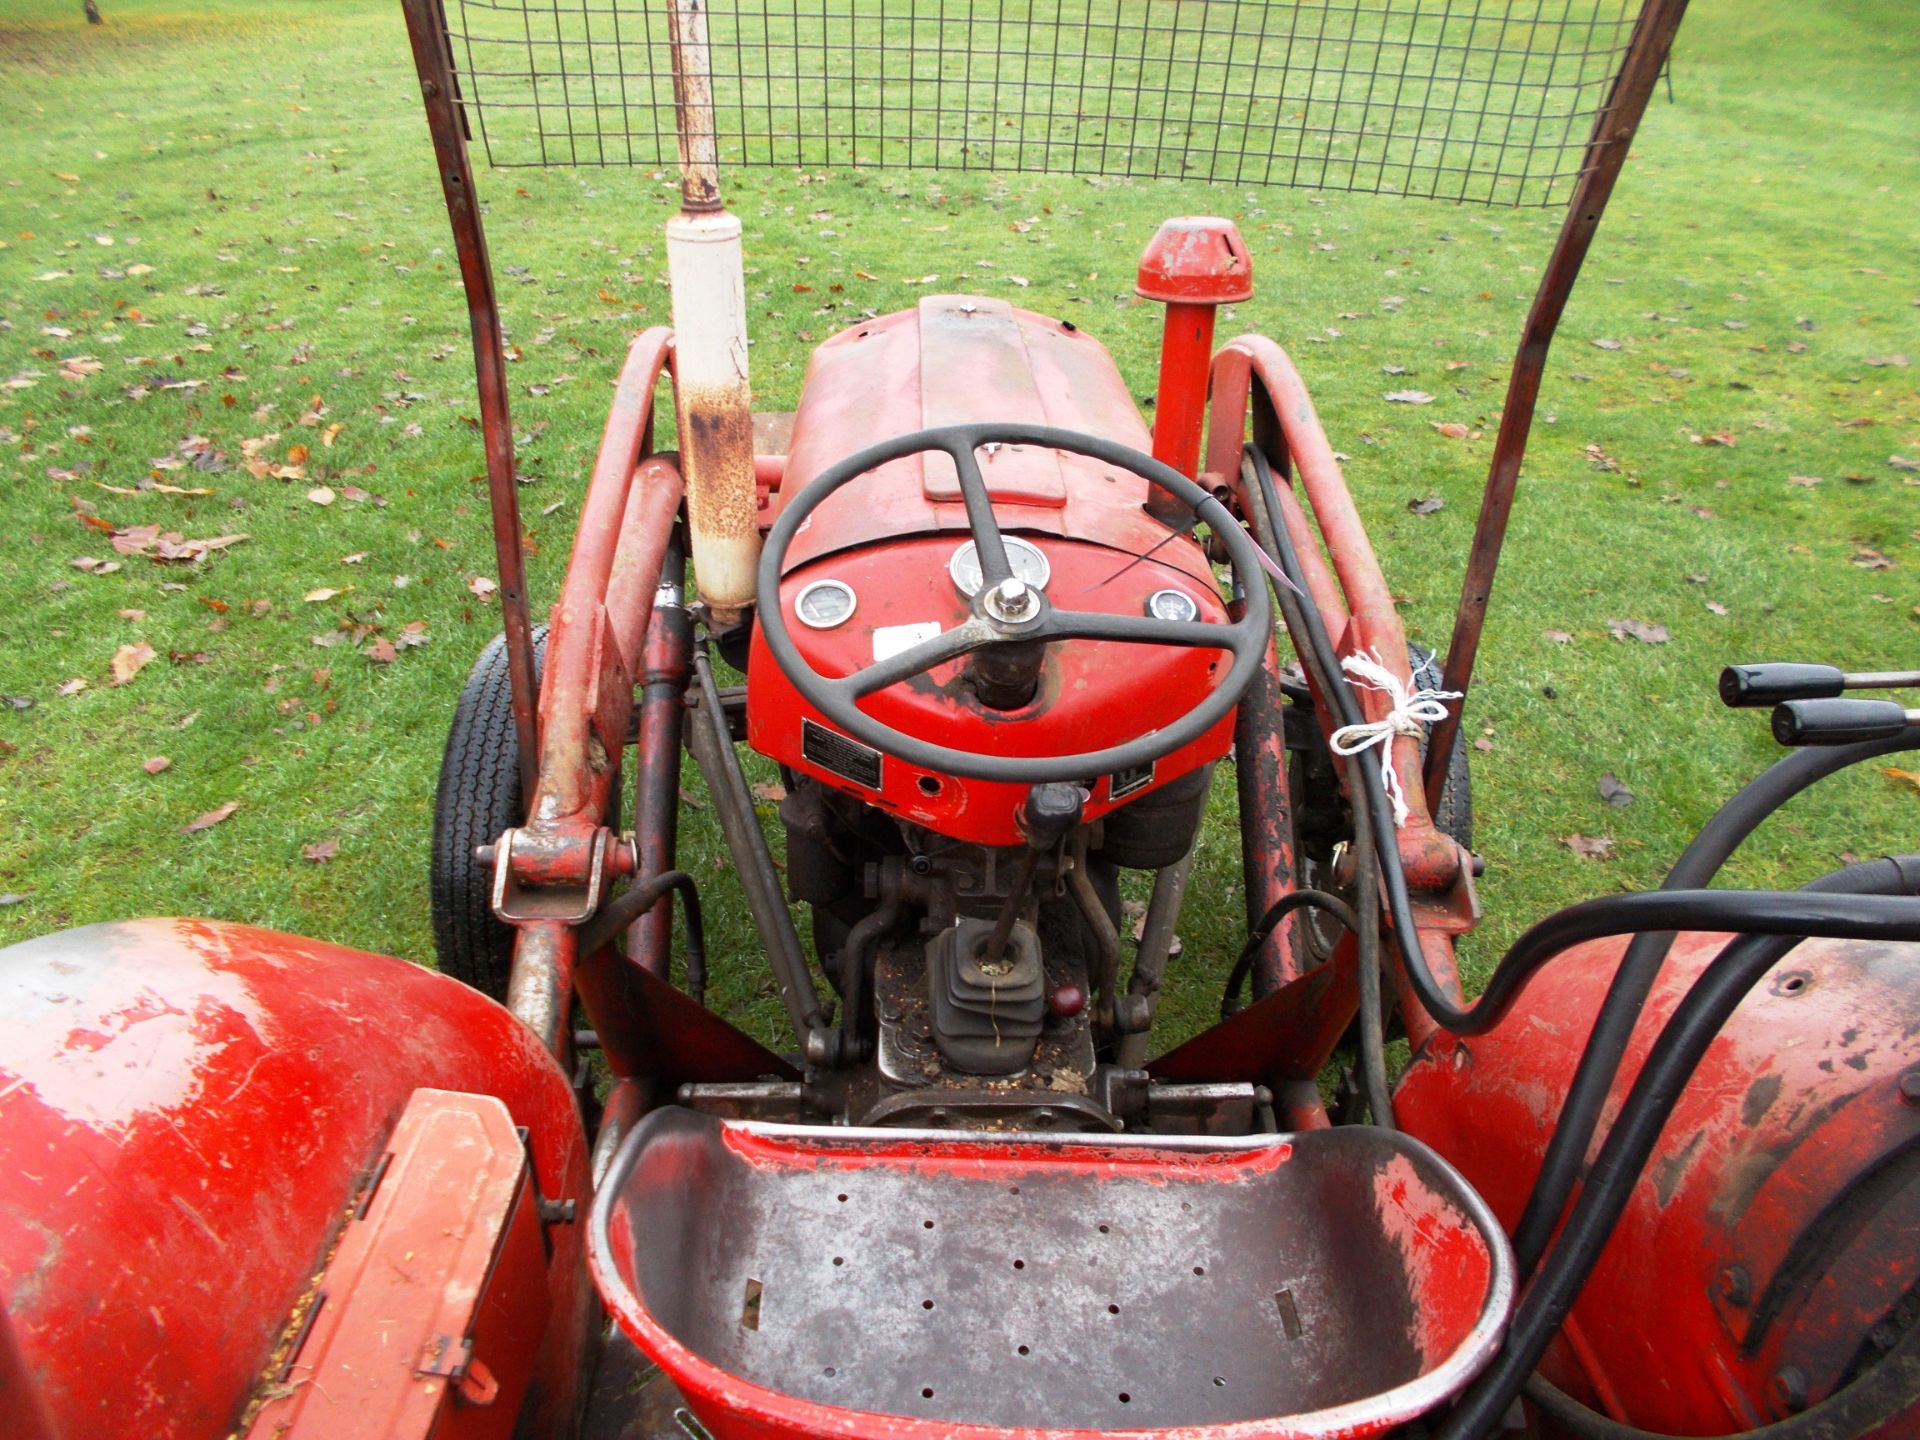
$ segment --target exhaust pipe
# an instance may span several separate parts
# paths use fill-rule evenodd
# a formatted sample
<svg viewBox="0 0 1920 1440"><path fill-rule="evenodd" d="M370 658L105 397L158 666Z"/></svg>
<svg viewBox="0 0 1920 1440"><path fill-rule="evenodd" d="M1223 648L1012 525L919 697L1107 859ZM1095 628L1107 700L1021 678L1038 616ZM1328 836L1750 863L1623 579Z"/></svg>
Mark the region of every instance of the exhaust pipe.
<svg viewBox="0 0 1920 1440"><path fill-rule="evenodd" d="M724 209L719 189L705 0L668 0L683 207L666 225L666 247L675 339L675 383L681 463L685 480L693 567L698 593L720 628L730 627L753 601L760 544L747 347L746 309L740 221Z"/></svg>

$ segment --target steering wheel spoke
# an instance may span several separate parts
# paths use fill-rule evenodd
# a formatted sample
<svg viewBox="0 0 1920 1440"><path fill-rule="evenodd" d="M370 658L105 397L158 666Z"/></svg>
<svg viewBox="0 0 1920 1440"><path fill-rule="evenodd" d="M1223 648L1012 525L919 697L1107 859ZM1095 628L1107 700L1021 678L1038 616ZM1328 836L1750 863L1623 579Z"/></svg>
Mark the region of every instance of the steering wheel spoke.
<svg viewBox="0 0 1920 1440"><path fill-rule="evenodd" d="M1128 615L1083 611L1055 611L1044 625L1045 639L1105 640L1126 643L1201 648L1231 649L1239 637L1234 626L1200 621L1163 620L1143 615Z"/></svg>
<svg viewBox="0 0 1920 1440"><path fill-rule="evenodd" d="M993 627L974 617L962 624L871 664L845 677L827 683L849 699L860 699L969 653L984 644L1003 638Z"/></svg>
<svg viewBox="0 0 1920 1440"><path fill-rule="evenodd" d="M997 521L993 513L991 499L972 444L963 442L948 448L946 452L955 464L970 531L981 568L983 588L990 588L1013 576L1013 571Z"/></svg>

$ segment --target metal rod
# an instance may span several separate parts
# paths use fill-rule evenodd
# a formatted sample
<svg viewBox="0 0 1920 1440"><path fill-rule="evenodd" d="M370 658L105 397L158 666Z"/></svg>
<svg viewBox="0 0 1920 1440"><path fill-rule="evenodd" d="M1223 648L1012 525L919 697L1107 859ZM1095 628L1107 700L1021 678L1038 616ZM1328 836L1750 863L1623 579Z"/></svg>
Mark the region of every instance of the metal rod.
<svg viewBox="0 0 1920 1440"><path fill-rule="evenodd" d="M1130 994L1144 998L1151 1007L1161 988L1194 858L1195 849L1191 848L1178 861L1157 871L1143 925L1142 934L1128 988ZM1150 1037L1149 1029L1123 1035L1118 1042L1116 1058L1121 1067L1138 1069L1145 1064Z"/></svg>
<svg viewBox="0 0 1920 1440"><path fill-rule="evenodd" d="M532 636L518 508L504 345L490 262L470 166L451 56L444 42L445 21L435 0L403 0L403 6L469 312L515 729L522 796L530 802L535 793L538 768L537 700Z"/></svg>
<svg viewBox="0 0 1920 1440"><path fill-rule="evenodd" d="M1010 938L1012 929L1031 887L1041 854L1038 848L1030 847L1022 856L1007 895L986 942L981 961L984 968L998 965Z"/></svg>
<svg viewBox="0 0 1920 1440"><path fill-rule="evenodd" d="M1607 104L1596 118L1583 169L1521 335L1513 366L1445 665L1443 688L1467 694L1546 362L1553 337L1684 14L1687 0L1647 0ZM1465 699L1435 725L1430 737L1424 778L1429 807L1438 806Z"/></svg>
<svg viewBox="0 0 1920 1440"><path fill-rule="evenodd" d="M703 773L731 855L793 1027L803 1049L812 1030L824 1027L827 1021L753 805L704 651L697 644L692 655L698 712L688 731L688 744Z"/></svg>

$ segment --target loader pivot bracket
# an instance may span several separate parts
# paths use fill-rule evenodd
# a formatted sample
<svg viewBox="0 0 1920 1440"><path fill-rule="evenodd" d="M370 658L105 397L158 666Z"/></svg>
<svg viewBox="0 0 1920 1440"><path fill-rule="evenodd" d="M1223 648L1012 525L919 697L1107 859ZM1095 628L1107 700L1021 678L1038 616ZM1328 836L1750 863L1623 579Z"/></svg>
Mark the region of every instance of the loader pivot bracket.
<svg viewBox="0 0 1920 1440"><path fill-rule="evenodd" d="M600 909L613 876L632 871L631 847L617 840L606 826L583 830L542 831L510 827L493 847L482 847L482 861L490 859L494 870L490 905L497 919L509 924L536 921L581 924Z"/></svg>
<svg viewBox="0 0 1920 1440"><path fill-rule="evenodd" d="M1260 669L1272 627L1268 591L1256 545L1215 496L1158 459L1099 436L1029 423L993 422L932 427L877 443L832 465L805 486L774 523L761 555L757 581L758 621L776 663L801 696L846 735L915 766L953 775L1013 784L1064 782L1145 767L1201 737L1233 709ZM981 571L967 621L841 678L822 675L804 658L787 625L779 590L790 544L816 509L842 487L889 462L928 451L942 451L952 459ZM1204 521L1225 549L1246 608L1240 619L1224 624L1056 608L1043 590L1015 576L976 451L1001 446L1035 446L1089 457L1143 477L1186 512L1172 526L1177 532ZM1205 696L1170 724L1103 750L1048 756L1001 756L944 747L906 734L865 714L858 701L947 663L969 657L975 676L985 666L990 683L1009 679L994 659L1037 655L1051 642L1096 641L1218 649L1232 654L1228 673Z"/></svg>

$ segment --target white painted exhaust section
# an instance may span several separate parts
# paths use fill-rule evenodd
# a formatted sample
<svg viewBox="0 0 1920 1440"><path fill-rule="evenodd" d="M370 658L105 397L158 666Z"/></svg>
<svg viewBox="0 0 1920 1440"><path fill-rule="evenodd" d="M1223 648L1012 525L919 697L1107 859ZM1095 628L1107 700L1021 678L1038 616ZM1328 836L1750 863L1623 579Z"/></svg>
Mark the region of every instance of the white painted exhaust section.
<svg viewBox="0 0 1920 1440"><path fill-rule="evenodd" d="M666 242L675 342L675 378L680 452L686 487L693 567L699 595L721 624L730 623L753 599L760 544L747 347L747 330L740 220L723 210L679 213L666 223Z"/></svg>

